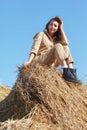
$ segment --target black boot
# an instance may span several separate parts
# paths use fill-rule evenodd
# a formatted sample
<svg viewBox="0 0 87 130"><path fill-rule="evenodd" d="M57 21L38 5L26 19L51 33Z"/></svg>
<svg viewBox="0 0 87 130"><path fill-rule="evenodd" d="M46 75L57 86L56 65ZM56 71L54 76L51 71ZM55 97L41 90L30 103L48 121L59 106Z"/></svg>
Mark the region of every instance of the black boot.
<svg viewBox="0 0 87 130"><path fill-rule="evenodd" d="M80 83L82 83L81 80L78 79L76 71L78 71L76 69L72 68L70 68L70 71L78 81Z"/></svg>
<svg viewBox="0 0 87 130"><path fill-rule="evenodd" d="M72 68L70 68L70 72L73 74L76 79L77 79L77 76L76 69Z"/></svg>
<svg viewBox="0 0 87 130"><path fill-rule="evenodd" d="M74 76L76 75L73 75L70 68L63 68L63 76L62 77L66 80L71 82L80 83L80 81Z"/></svg>

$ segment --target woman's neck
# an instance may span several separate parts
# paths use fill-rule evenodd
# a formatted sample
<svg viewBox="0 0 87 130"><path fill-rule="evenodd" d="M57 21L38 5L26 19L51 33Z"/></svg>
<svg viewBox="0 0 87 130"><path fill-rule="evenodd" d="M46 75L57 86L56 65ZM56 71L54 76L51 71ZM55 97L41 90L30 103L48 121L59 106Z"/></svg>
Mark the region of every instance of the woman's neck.
<svg viewBox="0 0 87 130"><path fill-rule="evenodd" d="M51 38L53 38L54 34L49 32L48 33Z"/></svg>
<svg viewBox="0 0 87 130"><path fill-rule="evenodd" d="M50 35L48 31L46 30L44 31L50 40L51 40L52 42L54 37Z"/></svg>

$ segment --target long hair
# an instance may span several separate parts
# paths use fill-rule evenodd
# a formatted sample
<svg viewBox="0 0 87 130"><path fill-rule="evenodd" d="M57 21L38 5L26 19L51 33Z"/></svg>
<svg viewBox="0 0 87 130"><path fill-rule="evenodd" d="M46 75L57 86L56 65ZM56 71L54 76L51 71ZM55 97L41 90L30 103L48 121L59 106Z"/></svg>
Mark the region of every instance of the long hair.
<svg viewBox="0 0 87 130"><path fill-rule="evenodd" d="M62 38L61 31L59 27L58 26L58 29L54 35L54 41L56 42L60 42L58 41L62 42L63 41ZM56 16L56 17L50 19L48 23L47 23L45 28L48 32L48 27L50 23L50 22L54 20L55 22L56 20L59 25L60 26L62 23L62 21L60 17Z"/></svg>

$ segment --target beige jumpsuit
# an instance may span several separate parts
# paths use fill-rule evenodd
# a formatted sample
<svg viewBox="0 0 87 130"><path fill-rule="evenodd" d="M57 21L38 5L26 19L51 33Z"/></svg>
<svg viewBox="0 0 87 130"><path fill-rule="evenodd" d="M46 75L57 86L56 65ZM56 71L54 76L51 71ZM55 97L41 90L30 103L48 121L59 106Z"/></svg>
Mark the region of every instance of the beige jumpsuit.
<svg viewBox="0 0 87 130"><path fill-rule="evenodd" d="M48 35L49 34L44 32L40 32L36 34L34 38L34 40L31 51L30 50L30 54L32 53L36 54L35 55L34 61L36 62L40 62L38 63L44 64L49 66L53 65L51 66L58 67L56 66L61 65L62 61L65 60L66 60L68 65L69 63L73 62L73 59L70 53L70 51L67 44L63 43L65 44L63 44L59 42L55 44L54 45L53 39Z"/></svg>

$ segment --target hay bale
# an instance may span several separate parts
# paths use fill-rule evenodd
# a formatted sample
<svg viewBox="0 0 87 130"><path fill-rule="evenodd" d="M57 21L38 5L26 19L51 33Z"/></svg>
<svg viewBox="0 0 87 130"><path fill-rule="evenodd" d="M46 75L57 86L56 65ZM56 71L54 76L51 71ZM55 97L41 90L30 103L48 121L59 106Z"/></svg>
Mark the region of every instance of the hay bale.
<svg viewBox="0 0 87 130"><path fill-rule="evenodd" d="M33 108L38 105L39 106L38 109L39 111L40 109L41 113L37 115L37 111L35 114L34 122L35 120L36 122L41 120L42 123L51 124L53 124L62 129L66 130L86 130L87 128L87 88L85 85L81 84L71 83L64 81L61 77L61 72L55 69L44 66L38 65L40 64L34 65L32 64L26 68L22 67L19 70L19 72L17 80L11 92L6 99L1 102L0 105L0 120L3 121L8 119L9 118L17 119L16 118L20 119L21 118L32 111Z"/></svg>

